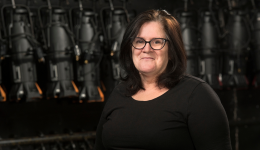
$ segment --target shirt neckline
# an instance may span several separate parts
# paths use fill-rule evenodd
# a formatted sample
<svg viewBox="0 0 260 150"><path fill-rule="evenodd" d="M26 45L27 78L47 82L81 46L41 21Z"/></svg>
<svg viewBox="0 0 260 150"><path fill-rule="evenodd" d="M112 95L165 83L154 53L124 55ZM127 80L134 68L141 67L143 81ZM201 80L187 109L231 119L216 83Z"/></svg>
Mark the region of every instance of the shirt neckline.
<svg viewBox="0 0 260 150"><path fill-rule="evenodd" d="M155 98L154 98L150 100L142 101L144 100L138 100L134 99L131 95L130 98L131 100L139 102L144 102L157 101L159 99L160 99L166 95L168 94L166 93L170 93L168 92L174 88L172 88L170 89L164 93Z"/></svg>

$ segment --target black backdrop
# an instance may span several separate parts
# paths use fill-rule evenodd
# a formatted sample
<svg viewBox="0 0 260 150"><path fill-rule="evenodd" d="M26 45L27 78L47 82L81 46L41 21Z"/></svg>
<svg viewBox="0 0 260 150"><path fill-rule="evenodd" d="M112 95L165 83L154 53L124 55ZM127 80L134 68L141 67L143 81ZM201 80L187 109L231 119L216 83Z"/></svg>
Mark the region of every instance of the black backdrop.
<svg viewBox="0 0 260 150"><path fill-rule="evenodd" d="M0 103L0 137L4 139L12 137L24 137L37 136L40 131L45 134L49 134L53 132L62 133L67 129L77 132L82 130L87 131L94 131L97 125L104 103L97 102L93 103L74 104L66 100L58 99L60 100L49 100L45 99L38 102L16 103ZM219 96L226 111L230 124L231 137L233 149L246 150L260 150L260 144L259 142L260 138L260 89L250 88L246 90L218 90L216 91ZM134 10L138 13L145 10L152 9L165 9L172 13L175 9L183 7L183 2L179 0L178 1L168 0L129 0L127 7L130 10ZM207 7L207 0L193 0L194 5L190 7L198 8ZM32 0L29 5L38 6L45 5L46 2L38 0ZM69 5L67 5L66 0L61 2L63 6L68 8L73 6L77 6L76 2L69 0ZM109 5L103 1L105 0L99 0L97 3L98 9ZM0 5L12 3L11 1L5 0L0 0ZM27 0L16 0L16 4L26 4ZM59 4L59 0L51 0L53 5L55 4ZM122 3L118 0L114 0L116 5L121 5ZM82 4L91 6L91 2L87 1ZM219 1L220 2L225 3L225 1Z"/></svg>

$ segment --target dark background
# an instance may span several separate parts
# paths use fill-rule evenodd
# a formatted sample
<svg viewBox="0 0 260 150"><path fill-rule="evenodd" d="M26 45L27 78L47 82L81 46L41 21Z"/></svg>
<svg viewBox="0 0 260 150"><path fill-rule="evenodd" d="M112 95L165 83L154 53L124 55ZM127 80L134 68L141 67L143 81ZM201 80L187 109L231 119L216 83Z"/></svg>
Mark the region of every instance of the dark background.
<svg viewBox="0 0 260 150"><path fill-rule="evenodd" d="M104 105L104 102L85 103L80 104L78 103L72 103L71 101L63 99L43 99L43 100L36 102L13 103L5 102L0 104L0 137L3 139L14 137L29 137L38 136L39 132L41 132L47 135L53 133L63 133L68 129L74 132L87 131L95 131L98 121ZM225 90L215 90L219 96L226 111L230 124L232 146L234 150L260 150L260 144L260 89L249 87L248 89L240 90L233 89ZM129 0L127 7L128 10L135 10L137 15L140 12L150 9L165 9L172 14L177 9L183 7L183 1L179 0ZM190 2L188 7L195 9L200 9L208 6L208 0L193 0L193 6ZM77 6L76 2L69 0L68 6L65 1L51 0L53 5L61 5L67 8ZM47 3L39 0L32 0L29 5L38 7ZM97 3L97 10L109 4L103 0L99 0ZM219 0L220 6L227 9L227 1ZM11 1L5 0L0 0L0 6L11 3ZM24 0L16 0L16 4L28 4L28 1ZM91 2L89 0L83 3L84 6L91 7ZM122 3L118 0L114 0L114 5L122 5ZM241 8L251 8L247 5L241 6ZM260 2L255 1L257 5ZM1 73L5 73L4 69Z"/></svg>

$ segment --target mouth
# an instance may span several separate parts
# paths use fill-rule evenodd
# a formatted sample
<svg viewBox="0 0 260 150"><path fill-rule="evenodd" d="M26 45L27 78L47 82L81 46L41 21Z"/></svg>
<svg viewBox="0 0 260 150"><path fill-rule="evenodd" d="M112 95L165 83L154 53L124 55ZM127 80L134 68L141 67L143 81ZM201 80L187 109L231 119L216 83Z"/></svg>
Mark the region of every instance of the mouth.
<svg viewBox="0 0 260 150"><path fill-rule="evenodd" d="M140 58L143 59L155 59L151 57L142 57L144 58Z"/></svg>

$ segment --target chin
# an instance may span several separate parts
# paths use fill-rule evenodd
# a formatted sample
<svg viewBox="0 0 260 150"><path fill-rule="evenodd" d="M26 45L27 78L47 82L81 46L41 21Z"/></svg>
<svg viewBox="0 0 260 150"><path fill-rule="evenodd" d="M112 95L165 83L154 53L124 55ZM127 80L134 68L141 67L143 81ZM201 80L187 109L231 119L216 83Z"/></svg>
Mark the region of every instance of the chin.
<svg viewBox="0 0 260 150"><path fill-rule="evenodd" d="M145 73L146 74L153 73L155 71L152 69L142 69L144 70L139 70L140 73Z"/></svg>
<svg viewBox="0 0 260 150"><path fill-rule="evenodd" d="M142 72L149 72L157 70L155 69L157 68L153 65L144 65L146 66L139 67L139 70Z"/></svg>

